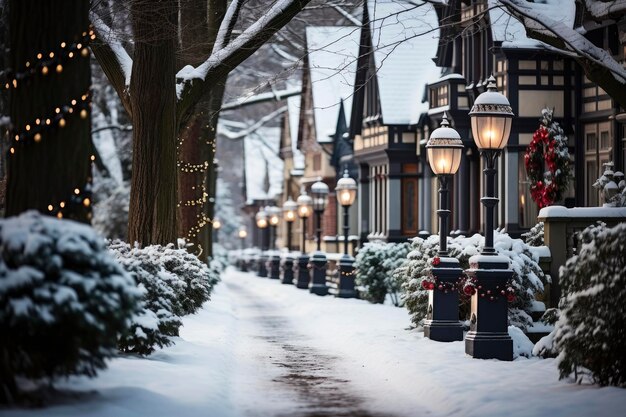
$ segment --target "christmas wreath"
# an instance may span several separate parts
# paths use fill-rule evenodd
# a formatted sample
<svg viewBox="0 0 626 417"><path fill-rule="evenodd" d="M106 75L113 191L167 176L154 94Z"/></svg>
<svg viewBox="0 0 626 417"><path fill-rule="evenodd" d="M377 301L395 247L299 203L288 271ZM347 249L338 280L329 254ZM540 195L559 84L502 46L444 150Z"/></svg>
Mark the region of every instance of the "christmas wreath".
<svg viewBox="0 0 626 417"><path fill-rule="evenodd" d="M525 153L525 166L531 185L530 192L533 199L537 204L541 208L551 205L563 198L568 186L570 175L570 161L566 137L562 129L557 122L553 121L553 112L549 109L542 109L541 125L538 130L534 132L532 140Z"/></svg>

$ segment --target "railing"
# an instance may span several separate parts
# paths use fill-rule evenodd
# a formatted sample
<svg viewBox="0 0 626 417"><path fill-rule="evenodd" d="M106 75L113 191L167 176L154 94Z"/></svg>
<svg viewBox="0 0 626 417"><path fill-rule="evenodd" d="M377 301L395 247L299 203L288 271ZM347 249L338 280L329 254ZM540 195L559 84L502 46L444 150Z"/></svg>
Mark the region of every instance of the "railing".
<svg viewBox="0 0 626 417"><path fill-rule="evenodd" d="M569 209L562 206L552 206L541 209L537 219L544 223L544 244L549 247L551 254L550 273L552 281L548 303L547 307L557 307L560 296L559 268L565 264L567 259L575 255L581 247L578 238L578 233L587 227L595 224L599 221L606 223L607 227L612 227L622 222L626 222L626 208L601 207L573 208Z"/></svg>

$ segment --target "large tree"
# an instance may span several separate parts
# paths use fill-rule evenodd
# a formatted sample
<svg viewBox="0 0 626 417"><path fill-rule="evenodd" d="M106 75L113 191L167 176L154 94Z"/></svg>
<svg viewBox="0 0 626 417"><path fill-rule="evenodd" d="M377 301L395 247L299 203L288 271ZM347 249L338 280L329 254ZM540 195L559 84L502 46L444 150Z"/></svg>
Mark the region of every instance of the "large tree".
<svg viewBox="0 0 626 417"><path fill-rule="evenodd" d="M310 0L282 0L271 3L255 22L244 28L238 36L231 37L243 6L253 3L233 0L228 4L226 0L186 0L181 2L160 0L131 0L130 14L133 25L134 50L129 54L125 46L114 37L102 18L92 14L99 40L93 47L94 53L118 94L133 123L133 162L129 232L129 240L145 244L173 242L180 233L184 237L194 237L198 246L208 249L208 233L198 234L211 218L207 206L209 184L205 180L207 172L212 172L215 128L225 80L230 71L251 55L308 4ZM181 158L178 162L181 168L180 183L184 189L177 193L175 148L178 142ZM183 63L189 63L176 72L171 70L176 64L177 55ZM177 230L176 208L180 204L181 230ZM194 39L202 41L200 47L193 49ZM172 116L171 92L175 92ZM203 235L204 246L199 239Z"/></svg>
<svg viewBox="0 0 626 417"><path fill-rule="evenodd" d="M87 222L90 217L90 183L93 149L90 136L90 73L88 44L91 37L89 25L89 3L82 0L67 0L61 8L57 3L34 0L13 0L8 2L9 12L9 50L3 85L8 89L10 130L7 169L7 195L6 216L16 215L28 209L35 209L45 213Z"/></svg>

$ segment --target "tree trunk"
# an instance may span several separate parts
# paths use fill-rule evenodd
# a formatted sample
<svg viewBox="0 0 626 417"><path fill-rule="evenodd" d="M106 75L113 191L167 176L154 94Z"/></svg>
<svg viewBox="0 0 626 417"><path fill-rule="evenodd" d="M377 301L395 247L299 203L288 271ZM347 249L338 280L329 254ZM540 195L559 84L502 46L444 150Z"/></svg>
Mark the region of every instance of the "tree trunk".
<svg viewBox="0 0 626 417"><path fill-rule="evenodd" d="M131 4L131 16L135 40L135 47L130 88L130 96L133 125L133 161L129 215L129 241L144 245L173 243L176 239L176 202L177 192L176 169L176 125L175 61L177 5L177 0L134 0Z"/></svg>
<svg viewBox="0 0 626 417"><path fill-rule="evenodd" d="M215 151L217 121L224 91L225 79L212 80L213 86L194 107L183 124L179 134L178 165L179 201L178 205L179 227L179 236L184 237L192 244L190 251L203 259L212 255L212 225L214 206L216 173L213 162ZM226 0L180 0L181 55L181 65L199 65L210 53L226 9Z"/></svg>
<svg viewBox="0 0 626 417"><path fill-rule="evenodd" d="M86 46L89 39L89 3L82 0L67 0L61 8L57 3L34 0L14 0L9 3L10 47L8 66L12 71L9 75L9 114L12 124L7 165L8 175L6 216L13 216L30 209L87 223L91 217L90 194L92 144L90 136L90 75L89 52Z"/></svg>

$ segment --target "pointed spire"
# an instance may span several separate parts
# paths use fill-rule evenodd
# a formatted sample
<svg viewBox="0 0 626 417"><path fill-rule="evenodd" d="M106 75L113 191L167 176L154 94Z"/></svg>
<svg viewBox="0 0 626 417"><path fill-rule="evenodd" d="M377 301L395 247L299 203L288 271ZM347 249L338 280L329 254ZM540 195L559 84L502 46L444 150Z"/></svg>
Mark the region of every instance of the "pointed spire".
<svg viewBox="0 0 626 417"><path fill-rule="evenodd" d="M487 90L490 91L497 91L496 79L495 79L493 75L491 75L487 80Z"/></svg>
<svg viewBox="0 0 626 417"><path fill-rule="evenodd" d="M450 125L448 121L448 118L447 111L444 111L444 112L441 123L440 124L441 127L449 127Z"/></svg>

